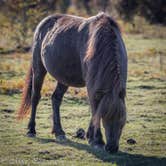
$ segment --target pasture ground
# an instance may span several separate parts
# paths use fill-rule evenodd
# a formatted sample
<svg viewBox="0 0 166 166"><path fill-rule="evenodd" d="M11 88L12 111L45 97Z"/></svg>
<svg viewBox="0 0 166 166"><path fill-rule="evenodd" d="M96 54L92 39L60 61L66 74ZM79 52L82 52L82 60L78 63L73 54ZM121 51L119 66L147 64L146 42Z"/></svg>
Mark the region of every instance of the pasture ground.
<svg viewBox="0 0 166 166"><path fill-rule="evenodd" d="M87 140L80 140L73 137L78 128L87 129L90 118L90 112L85 88L79 89L70 88L64 98L61 108L62 123L68 139L67 143L55 141L54 135L51 134L52 122L51 117L52 113L50 96L55 86L55 81L49 76L46 78L42 92L43 96L38 107L37 116L37 137L33 139L25 137L28 119L26 119L22 122L18 122L15 118L20 102L21 95L20 93L24 83L24 77L29 65L31 55L28 53L24 54L18 53L0 55L0 130L0 165L71 165L75 166L79 165L99 165L106 166L110 165L127 166L143 165L148 166L166 166L166 47L166 39L146 38L140 35L124 35L126 45L129 59L127 93L127 122L122 135L120 143L120 151L116 154L109 154L103 151L93 149L87 144ZM133 138L137 143L133 145L128 144L127 140Z"/></svg>

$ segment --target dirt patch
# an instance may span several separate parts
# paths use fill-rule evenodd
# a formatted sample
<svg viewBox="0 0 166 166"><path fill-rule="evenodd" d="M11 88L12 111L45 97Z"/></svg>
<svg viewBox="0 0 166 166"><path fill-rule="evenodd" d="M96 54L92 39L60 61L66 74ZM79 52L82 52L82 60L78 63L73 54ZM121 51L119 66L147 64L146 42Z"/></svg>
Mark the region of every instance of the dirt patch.
<svg viewBox="0 0 166 166"><path fill-rule="evenodd" d="M52 153L46 150L42 151L39 151L39 154L42 159L49 160L57 160L65 156L62 156L64 155Z"/></svg>
<svg viewBox="0 0 166 166"><path fill-rule="evenodd" d="M39 151L39 154L49 154L50 152L46 150L44 151Z"/></svg>
<svg viewBox="0 0 166 166"><path fill-rule="evenodd" d="M145 85L141 85L137 87L141 88L139 89L144 89L149 90L157 88L154 86Z"/></svg>
<svg viewBox="0 0 166 166"><path fill-rule="evenodd" d="M1 112L9 113L13 113L15 111L11 109L2 109Z"/></svg>
<svg viewBox="0 0 166 166"><path fill-rule="evenodd" d="M0 90L0 94L10 95L8 96L10 96L14 94L18 94L21 93L21 90L17 89L3 89L5 90Z"/></svg>

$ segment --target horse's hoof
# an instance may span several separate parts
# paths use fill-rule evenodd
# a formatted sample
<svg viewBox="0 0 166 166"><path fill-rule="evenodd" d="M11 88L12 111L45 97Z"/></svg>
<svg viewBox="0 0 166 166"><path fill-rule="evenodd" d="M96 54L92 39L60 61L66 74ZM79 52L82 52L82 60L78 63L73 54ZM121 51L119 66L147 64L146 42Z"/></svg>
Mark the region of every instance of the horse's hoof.
<svg viewBox="0 0 166 166"><path fill-rule="evenodd" d="M93 147L95 149L105 150L104 149L105 144L102 140L97 142L96 142L93 140L89 140L88 142L92 148Z"/></svg>
<svg viewBox="0 0 166 166"><path fill-rule="evenodd" d="M113 154L111 153L117 153L119 148L118 146L113 146L105 145L105 147L104 147L106 152Z"/></svg>
<svg viewBox="0 0 166 166"><path fill-rule="evenodd" d="M28 132L27 135L27 137L33 138L36 137L36 133L32 133Z"/></svg>
<svg viewBox="0 0 166 166"><path fill-rule="evenodd" d="M104 150L104 145L98 144L94 145L92 145L93 148L97 150Z"/></svg>
<svg viewBox="0 0 166 166"><path fill-rule="evenodd" d="M56 140L62 142L66 141L67 139L65 135L58 135L60 136L56 136Z"/></svg>

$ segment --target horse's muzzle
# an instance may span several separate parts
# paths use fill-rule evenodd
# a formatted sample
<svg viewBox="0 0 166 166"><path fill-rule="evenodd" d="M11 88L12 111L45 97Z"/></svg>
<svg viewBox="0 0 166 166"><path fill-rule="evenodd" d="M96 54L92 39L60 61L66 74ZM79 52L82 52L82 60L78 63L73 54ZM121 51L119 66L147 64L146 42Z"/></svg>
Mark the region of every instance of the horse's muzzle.
<svg viewBox="0 0 166 166"><path fill-rule="evenodd" d="M106 145L105 146L105 150L109 153L114 153L118 152L119 147L117 146L113 146L108 144Z"/></svg>

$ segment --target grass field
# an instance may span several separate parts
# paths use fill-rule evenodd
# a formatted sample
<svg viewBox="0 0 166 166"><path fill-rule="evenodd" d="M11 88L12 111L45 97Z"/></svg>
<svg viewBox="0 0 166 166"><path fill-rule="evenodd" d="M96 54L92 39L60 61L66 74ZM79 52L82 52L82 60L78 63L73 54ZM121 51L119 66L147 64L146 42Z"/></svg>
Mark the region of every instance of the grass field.
<svg viewBox="0 0 166 166"><path fill-rule="evenodd" d="M116 154L109 154L101 150L95 150L87 144L87 140L81 140L74 137L76 131L79 128L87 129L90 118L90 109L86 95L86 88L78 89L70 88L64 98L61 109L62 123L67 135L68 141L64 142L55 141L54 135L51 134L52 122L51 116L52 114L50 96L55 86L55 81L49 76L47 76L42 92L43 96L39 105L37 113L37 137L32 139L26 137L28 118L22 122L18 122L15 118L19 106L21 97L20 93L24 83L24 77L29 65L31 55L29 53L25 54L17 53L12 54L0 55L0 130L0 165L71 165L75 166L79 165L99 165L103 166L107 165L130 166L142 165L149 166L166 166L166 46L166 39L146 38L140 35L124 35L126 46L128 51L129 61L127 93L127 121L120 143L120 151ZM137 143L133 145L127 143L127 139L134 139Z"/></svg>

